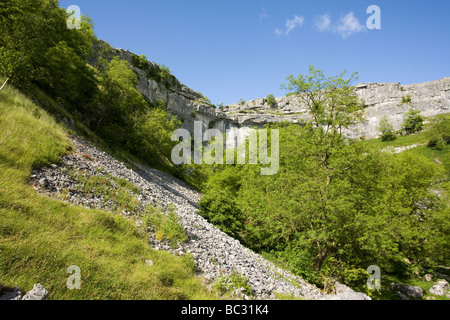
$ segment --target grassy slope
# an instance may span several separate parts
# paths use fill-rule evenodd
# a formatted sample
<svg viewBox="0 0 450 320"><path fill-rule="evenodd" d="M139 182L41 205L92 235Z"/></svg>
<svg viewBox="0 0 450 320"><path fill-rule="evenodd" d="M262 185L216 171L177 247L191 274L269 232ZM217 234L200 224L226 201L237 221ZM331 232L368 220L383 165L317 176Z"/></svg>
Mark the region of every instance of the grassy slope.
<svg viewBox="0 0 450 320"><path fill-rule="evenodd" d="M34 283L41 283L50 293L49 299L216 299L215 295L207 290L193 271L188 260L151 249L146 243L146 236L136 228L132 221L112 213L73 206L38 194L26 183L32 168L57 162L59 157L71 148L63 130L51 117L9 85L0 94L0 283L5 287L17 286L24 292L30 290ZM81 290L68 290L65 284L69 275L65 272L70 265L78 265L81 270ZM154 266L147 266L144 260L153 260Z"/></svg>
<svg viewBox="0 0 450 320"><path fill-rule="evenodd" d="M431 148L427 146L428 142L427 132L425 131L418 132L420 133L404 136L398 136L394 141L390 141L384 142L380 139L373 139L364 141L366 144L383 148L392 147L398 147L416 145L418 146L406 151L407 152L416 153L421 154L433 160L438 159L444 166L450 175L450 146L448 145L442 150ZM425 130L428 128L426 126Z"/></svg>

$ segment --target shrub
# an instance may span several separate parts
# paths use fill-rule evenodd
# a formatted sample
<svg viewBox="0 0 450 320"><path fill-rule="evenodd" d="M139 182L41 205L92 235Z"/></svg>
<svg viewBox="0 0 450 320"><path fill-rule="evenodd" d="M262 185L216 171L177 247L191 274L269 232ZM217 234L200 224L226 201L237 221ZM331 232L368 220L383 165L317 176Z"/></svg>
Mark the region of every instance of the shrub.
<svg viewBox="0 0 450 320"><path fill-rule="evenodd" d="M274 96L272 95L274 94L271 94L267 95L266 99L268 104L272 107L274 107L277 103Z"/></svg>
<svg viewBox="0 0 450 320"><path fill-rule="evenodd" d="M180 242L186 242L188 239L188 235L184 231L183 227L179 223L180 218L177 215L174 207L169 207L169 211L165 213L158 209L149 206L143 220L146 222L147 226L153 228L156 234L157 240L161 240L165 239L169 241L171 247L175 247Z"/></svg>
<svg viewBox="0 0 450 320"><path fill-rule="evenodd" d="M140 55L140 56L133 54L132 57L132 64L133 66L142 70L144 70L148 69L149 65L149 63L145 55Z"/></svg>
<svg viewBox="0 0 450 320"><path fill-rule="evenodd" d="M224 275L218 278L213 285L213 288L221 294L232 293L237 289L243 288L244 289L243 293L248 296L252 294L252 290L248 282L248 278L235 271L228 276Z"/></svg>
<svg viewBox="0 0 450 320"><path fill-rule="evenodd" d="M450 114L444 114L442 115L438 115L434 117L430 120L430 127L427 133L428 139L429 139L428 146L439 150L444 148L450 141Z"/></svg>
<svg viewBox="0 0 450 320"><path fill-rule="evenodd" d="M392 141L396 139L396 135L394 131L394 129L392 125L389 121L387 116L386 115L381 118L381 119L377 128L381 133L381 138L383 142L390 141Z"/></svg>
<svg viewBox="0 0 450 320"><path fill-rule="evenodd" d="M403 128L406 133L407 134L411 134L419 132L423 129L423 118L420 114L420 111L412 109L411 109L404 115L403 122Z"/></svg>
<svg viewBox="0 0 450 320"><path fill-rule="evenodd" d="M411 103L411 96L409 95L408 94L405 98L403 95L402 100L402 104L406 104L410 105Z"/></svg>

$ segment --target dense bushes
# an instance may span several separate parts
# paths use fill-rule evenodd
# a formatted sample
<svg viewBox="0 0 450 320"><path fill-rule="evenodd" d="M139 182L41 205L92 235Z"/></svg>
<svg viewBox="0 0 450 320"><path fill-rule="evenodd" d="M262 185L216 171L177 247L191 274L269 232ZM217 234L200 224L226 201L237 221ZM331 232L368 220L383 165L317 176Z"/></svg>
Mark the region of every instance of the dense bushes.
<svg viewBox="0 0 450 320"><path fill-rule="evenodd" d="M290 87L298 94L303 92L312 119L304 126L285 124L273 127L280 130L280 169L277 175L261 177L258 165L226 166L217 166L211 169L209 181L204 185L204 196L200 204L201 214L227 232L236 236L249 247L258 252L270 252L289 265L294 272L326 287L329 277L338 278L354 286L369 265L377 265L386 273L409 275L418 266L448 265L448 251L439 249L448 239L446 225L441 223L448 215L448 203L429 191L438 179L444 179L444 168L424 156L412 153L391 154L361 142L346 140L339 129L350 126L357 117L358 103L347 81L340 76L333 78L324 77L320 70L311 69L311 77L290 77ZM316 90L320 86L324 91Z"/></svg>
<svg viewBox="0 0 450 320"><path fill-rule="evenodd" d="M430 122L429 130L427 132L428 137L429 141L428 145L433 148L439 149L443 149L450 141L450 114L441 114L443 115L438 115L432 118Z"/></svg>

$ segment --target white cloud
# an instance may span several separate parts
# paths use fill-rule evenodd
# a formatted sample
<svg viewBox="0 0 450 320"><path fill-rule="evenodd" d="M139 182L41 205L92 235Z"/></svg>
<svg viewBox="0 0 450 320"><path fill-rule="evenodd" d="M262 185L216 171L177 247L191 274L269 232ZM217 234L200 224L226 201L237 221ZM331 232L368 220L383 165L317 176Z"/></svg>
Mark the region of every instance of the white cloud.
<svg viewBox="0 0 450 320"><path fill-rule="evenodd" d="M283 35L284 33L284 32L277 28L277 29L274 30L274 33L279 36Z"/></svg>
<svg viewBox="0 0 450 320"><path fill-rule="evenodd" d="M268 14L266 9L264 6L261 10L260 14L259 15L259 20L261 21L265 19L269 18L269 14Z"/></svg>
<svg viewBox="0 0 450 320"><path fill-rule="evenodd" d="M315 19L315 25L317 29L318 30L322 32L325 31L329 30L331 25L331 20L330 15L326 14L319 16Z"/></svg>
<svg viewBox="0 0 450 320"><path fill-rule="evenodd" d="M295 19L287 19L286 22L286 31L284 32L278 28L277 29L273 32L279 36L284 35L282 34L287 35L296 28L299 27L303 25L305 21L304 17L295 15L294 18Z"/></svg>
<svg viewBox="0 0 450 320"><path fill-rule="evenodd" d="M304 17L295 15L294 19L290 20L288 19L286 22L286 26L287 30L286 31L286 35L287 35L293 30L297 27L301 26L303 25L305 21Z"/></svg>
<svg viewBox="0 0 450 320"><path fill-rule="evenodd" d="M354 33L356 33L364 31L366 29L359 22L359 20L355 17L354 16L353 12L351 12L346 15L342 17L337 25L333 27L333 31L339 33L344 39Z"/></svg>

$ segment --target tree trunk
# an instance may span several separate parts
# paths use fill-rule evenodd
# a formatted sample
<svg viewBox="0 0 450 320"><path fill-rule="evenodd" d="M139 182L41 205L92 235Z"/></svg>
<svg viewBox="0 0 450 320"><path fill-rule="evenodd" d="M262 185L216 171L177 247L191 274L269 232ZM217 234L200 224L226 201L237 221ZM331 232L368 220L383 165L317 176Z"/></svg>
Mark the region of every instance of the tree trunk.
<svg viewBox="0 0 450 320"><path fill-rule="evenodd" d="M7 83L10 78L10 76L8 76L1 87L0 86L0 91L5 87Z"/></svg>
<svg viewBox="0 0 450 320"><path fill-rule="evenodd" d="M322 265L326 258L328 254L328 251L326 247L323 247L320 251L318 255L314 258L313 263L313 267L315 271L320 271Z"/></svg>

